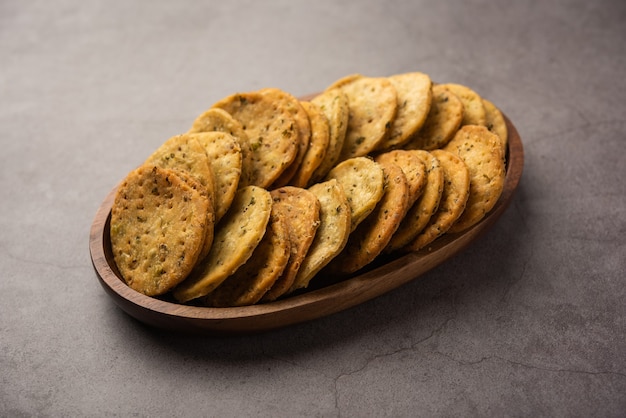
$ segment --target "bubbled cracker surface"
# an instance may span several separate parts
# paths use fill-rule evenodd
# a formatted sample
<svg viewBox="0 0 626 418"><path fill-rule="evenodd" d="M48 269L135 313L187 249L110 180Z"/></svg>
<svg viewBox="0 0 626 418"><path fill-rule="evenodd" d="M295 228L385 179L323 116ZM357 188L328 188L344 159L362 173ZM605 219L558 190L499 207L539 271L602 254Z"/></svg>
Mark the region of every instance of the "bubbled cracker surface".
<svg viewBox="0 0 626 418"><path fill-rule="evenodd" d="M241 174L239 182L239 187L243 187L251 184L251 176L252 156L250 143L249 139L240 122L234 119L229 113L222 109L218 108L210 108L195 119L189 133L215 132L223 132L233 136L238 143L241 153L242 166L241 169Z"/></svg>
<svg viewBox="0 0 626 418"><path fill-rule="evenodd" d="M283 271L289 259L291 248L288 230L285 220L276 216L271 216L266 232L262 239L247 262L238 269L219 286L203 299L204 305L217 307L240 306L256 304L272 286Z"/></svg>
<svg viewBox="0 0 626 418"><path fill-rule="evenodd" d="M285 186L272 191L273 206L276 211L276 215L285 220L289 234L291 249L290 258L282 274L276 281L272 287L263 297L263 301L272 301L289 291L293 284L296 276L317 232L320 222L320 204L315 195L308 190L291 186Z"/></svg>
<svg viewBox="0 0 626 418"><path fill-rule="evenodd" d="M382 198L384 190L384 176L382 168L374 161L365 157L356 157L344 161L340 163L328 173L327 179L336 179L342 187L349 203L351 211L351 227L353 231L374 209L379 200Z"/></svg>
<svg viewBox="0 0 626 418"><path fill-rule="evenodd" d="M328 120L319 107L311 102L300 102L309 117L311 132L309 146L294 176L290 182L291 185L304 188L310 185L313 174L323 162L327 155L330 139L330 133Z"/></svg>
<svg viewBox="0 0 626 418"><path fill-rule="evenodd" d="M324 114L328 120L329 130L329 143L325 157L321 164L315 171L312 177L314 182L320 182L326 175L336 164L339 160L344 141L349 119L349 104L347 95L340 88L334 88L323 92L311 100L313 104L317 105Z"/></svg>
<svg viewBox="0 0 626 418"><path fill-rule="evenodd" d="M390 160L381 163L385 178L385 191L383 196L376 206L373 212L354 230L348 239L348 243L340 255L331 262L330 268L333 272L341 274L349 274L357 271L371 262L382 252L399 226L409 206L409 186L405 175L402 169Z"/></svg>
<svg viewBox="0 0 626 418"><path fill-rule="evenodd" d="M111 243L115 262L126 283L139 292L152 296L166 293L183 280L189 273L198 259L205 238L207 214L209 207L208 200L201 197L197 191L187 185L174 171L153 166L142 166L129 174L118 189L111 213Z"/></svg>
<svg viewBox="0 0 626 418"><path fill-rule="evenodd" d="M272 204L271 197L268 191L256 186L248 186L239 190L225 217L216 225L213 246L208 256L197 266L189 277L174 289L174 296L180 303L205 296L212 291L249 259L265 232L270 216Z"/></svg>
<svg viewBox="0 0 626 418"><path fill-rule="evenodd" d="M421 150L414 150L415 154L422 159L426 167L426 183L422 193L418 200L409 208L400 226L390 241L385 252L392 252L400 249L411 242L422 230L437 210L443 191L443 183L444 179L443 172L438 159L436 158L427 151Z"/></svg>
<svg viewBox="0 0 626 418"><path fill-rule="evenodd" d="M473 90L466 86L454 83L449 83L441 85L453 93L462 101L464 108L464 112L462 125L486 125L486 119L485 110L480 95Z"/></svg>
<svg viewBox="0 0 626 418"><path fill-rule="evenodd" d="M393 121L388 137L379 144L378 149L381 150L389 149L401 146L423 126L428 115L432 100L432 83L430 77L426 74L418 72L397 74L387 78L396 89L398 105L397 113Z"/></svg>
<svg viewBox="0 0 626 418"><path fill-rule="evenodd" d="M237 190L240 186L240 182L243 162L240 144L232 135L222 132L209 132L189 134L194 138L202 145L208 157L214 180L215 196L215 213L217 222L223 217L230 206L233 200Z"/></svg>
<svg viewBox="0 0 626 418"><path fill-rule="evenodd" d="M483 105L485 109L486 115L486 127L492 132L499 136L502 141L503 150L503 154L506 154L506 151L508 143L508 129L502 113L495 105L494 103L488 100L483 98Z"/></svg>
<svg viewBox="0 0 626 418"><path fill-rule="evenodd" d="M274 102L270 96L255 92L233 94L212 105L226 111L241 123L249 139L251 150L251 177L250 184L265 188L270 187L276 180L295 160L300 142L299 134L295 119L289 109Z"/></svg>
<svg viewBox="0 0 626 418"><path fill-rule="evenodd" d="M386 164L392 163L398 165L403 171L407 179L408 185L408 190L409 204L412 205L421 195L426 182L426 168L424 163L417 153L419 151L407 150L396 150L389 151L379 155L375 158L375 162Z"/></svg>
<svg viewBox="0 0 626 418"><path fill-rule="evenodd" d="M443 170L444 176L444 180L443 191L438 209L430 219L428 223L415 239L405 247L406 250L415 251L422 249L449 230L456 220L460 217L464 210L469 196L470 180L469 171L463 161L455 155L449 152L441 150L434 150L430 153L438 159Z"/></svg>
<svg viewBox="0 0 626 418"><path fill-rule="evenodd" d="M268 100L272 101L277 108L286 110L293 118L295 125L295 130L297 135L296 144L296 154L293 160L273 182L270 188L277 188L289 184L298 169L301 165L309 145L311 134L311 128L308 116L300 101L292 95L280 89L274 88L265 88L258 91Z"/></svg>
<svg viewBox="0 0 626 418"><path fill-rule="evenodd" d="M470 195L464 212L452 228L450 232L460 232L478 223L495 205L503 189L505 180L505 165L501 139L483 126L468 125L461 128L444 149L459 156L465 163L469 169L470 179Z"/></svg>
<svg viewBox="0 0 626 418"><path fill-rule="evenodd" d="M433 85L432 90L432 100L430 109L426 120L422 128L407 141L404 145L404 149L432 150L438 149L446 145L460 127L463 120L464 108L462 101L453 93L441 85Z"/></svg>
<svg viewBox="0 0 626 418"><path fill-rule="evenodd" d="M398 108L397 93L390 81L383 77L366 77L360 76L345 82L336 84L348 95L349 109L349 117L346 135L340 156L340 160L364 156L375 150L382 141L388 136Z"/></svg>
<svg viewBox="0 0 626 418"><path fill-rule="evenodd" d="M346 195L336 179L332 179L325 182L314 184L308 190L316 196L320 204L320 224L310 248L300 267L289 293L298 289L307 287L311 279L337 255L342 251L346 244L351 230L351 221L350 208Z"/></svg>

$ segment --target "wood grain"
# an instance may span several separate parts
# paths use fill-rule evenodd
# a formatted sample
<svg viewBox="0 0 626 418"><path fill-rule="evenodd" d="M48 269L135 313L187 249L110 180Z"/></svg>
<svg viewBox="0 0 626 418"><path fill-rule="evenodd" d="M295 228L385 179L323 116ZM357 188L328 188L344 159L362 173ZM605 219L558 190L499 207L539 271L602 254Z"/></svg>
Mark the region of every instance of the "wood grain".
<svg viewBox="0 0 626 418"><path fill-rule="evenodd" d="M134 318L153 327L186 333L203 334L246 334L262 332L312 320L350 308L390 291L411 281L462 251L495 223L508 207L519 184L523 172L524 154L522 142L515 127L505 114L509 135L506 179L503 192L494 208L481 222L463 233L443 236L436 240L427 250L378 261L370 270L339 282L328 282L319 284L306 292L281 300L269 303L245 307L223 308L212 308L181 305L170 301L149 297L132 290L122 281L113 261L109 236L110 214L116 190L112 190L102 203L95 216L90 232L90 253L97 277L104 289L121 309Z"/></svg>

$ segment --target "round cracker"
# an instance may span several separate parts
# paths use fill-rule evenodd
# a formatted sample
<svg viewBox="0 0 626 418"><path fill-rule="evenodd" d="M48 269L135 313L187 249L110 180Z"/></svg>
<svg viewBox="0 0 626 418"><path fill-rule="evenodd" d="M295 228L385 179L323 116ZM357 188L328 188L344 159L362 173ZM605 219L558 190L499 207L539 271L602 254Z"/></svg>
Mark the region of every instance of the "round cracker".
<svg viewBox="0 0 626 418"><path fill-rule="evenodd" d="M273 102L277 108L287 110L292 116L294 120L298 138L296 155L293 161L272 184L270 188L277 188L288 184L291 180L301 165L309 145L311 134L311 128L308 114L302 106L299 100L289 93L277 88L265 88L258 91L263 95Z"/></svg>
<svg viewBox="0 0 626 418"><path fill-rule="evenodd" d="M462 101L464 108L463 120L461 125L486 125L486 115L481 96L476 92L468 87L460 84L452 83L441 84L442 86L452 92Z"/></svg>
<svg viewBox="0 0 626 418"><path fill-rule="evenodd" d="M387 77L397 91L398 101L398 108L396 116L393 121L390 133L386 139L377 147L378 151L400 147L412 137L424 124L430 110L432 99L432 82L430 77L426 74L419 72L410 72Z"/></svg>
<svg viewBox="0 0 626 418"><path fill-rule="evenodd" d="M208 190L195 178L187 171L178 170L174 170L179 177L190 187L198 192L201 199L206 199L209 205L207 212L206 226L207 225L204 241L201 252L198 258L199 261L205 258L211 249L214 235L215 215L215 211L214 206L211 202L212 197L209 194Z"/></svg>
<svg viewBox="0 0 626 418"><path fill-rule="evenodd" d="M291 254L288 262L282 274L262 298L264 302L274 301L287 292L292 286L303 261L313 241L320 223L320 204L316 196L306 189L289 186L285 186L271 191L275 213L286 221L291 247Z"/></svg>
<svg viewBox="0 0 626 418"><path fill-rule="evenodd" d="M214 216L216 203L215 180L211 167L209 159L202 145L194 138L191 135L184 134L171 137L166 141L145 160L145 164L158 166L162 168L168 168L187 173L200 183L201 187L206 191L206 195L211 204L210 217L207 222L212 225L215 220ZM200 258L204 258L208 253L212 244L213 234L212 227L207 232Z"/></svg>
<svg viewBox="0 0 626 418"><path fill-rule="evenodd" d="M213 203L215 199L214 188L214 180L210 166L210 162L204 148L197 140L190 135L184 134L171 137L160 146L146 159L145 164L158 166L162 168L167 168L180 170L189 172L195 178L206 188L210 195Z"/></svg>
<svg viewBox="0 0 626 418"><path fill-rule="evenodd" d="M351 211L351 230L354 231L358 225L372 212L382 197L384 192L384 174L380 165L371 159L366 157L356 157L344 161L340 163L328 173L326 180L337 179L347 197Z"/></svg>
<svg viewBox="0 0 626 418"><path fill-rule="evenodd" d="M342 251L346 244L351 230L350 208L346 195L336 179L332 179L325 182L314 184L308 190L315 195L320 203L320 224L310 248L300 267L293 284L288 293L307 287L314 276Z"/></svg>
<svg viewBox="0 0 626 418"><path fill-rule="evenodd" d="M464 110L463 104L459 98L453 93L440 85L433 85L432 90L432 99L431 106L426 121L420 130L405 143L403 147L407 149L429 150L438 149L446 145L458 130L463 120Z"/></svg>
<svg viewBox="0 0 626 418"><path fill-rule="evenodd" d="M488 100L483 98L483 105L485 109L486 113L486 127L492 132L496 134L501 138L503 147L503 154L506 154L506 150L508 145L508 129L502 113L495 105L494 103Z"/></svg>
<svg viewBox="0 0 626 418"><path fill-rule="evenodd" d="M248 261L238 269L220 285L203 299L203 305L217 307L242 306L252 305L258 302L271 287L282 273L289 259L291 249L286 221L282 217L276 216L270 216L270 221L264 236Z"/></svg>
<svg viewBox="0 0 626 418"><path fill-rule="evenodd" d="M214 104L213 107L223 109L241 123L249 139L251 150L251 175L250 184L265 188L269 187L295 160L300 142L300 137L295 119L289 109L274 103L272 97L259 92L236 93L223 99Z"/></svg>
<svg viewBox="0 0 626 418"><path fill-rule="evenodd" d="M382 252L399 226L409 207L409 186L405 175L402 169L391 161L385 161L380 163L385 175L385 192L375 209L350 235L344 250L327 266L333 274L350 274L356 272L370 263Z"/></svg>
<svg viewBox="0 0 626 418"><path fill-rule="evenodd" d="M341 88L347 96L349 104L349 114L348 125L344 142L340 156L340 160L364 156L376 149L380 143L386 139L389 134L398 106L397 92L392 83L386 77L368 77L357 75L351 75L333 84L330 88Z"/></svg>
<svg viewBox="0 0 626 418"><path fill-rule="evenodd" d="M217 131L188 134L192 137L195 138L204 149L209 159L214 180L215 198L215 219L217 223L224 216L231 204L240 185L243 162L240 144L233 136L228 133Z"/></svg>
<svg viewBox="0 0 626 418"><path fill-rule="evenodd" d="M423 160L415 150L392 150L376 156L375 161L379 163L392 163L398 165L403 171L407 179L409 187L408 193L409 205L412 205L422 194L426 181L426 167Z"/></svg>
<svg viewBox="0 0 626 418"><path fill-rule="evenodd" d="M255 249L265 233L271 212L272 200L269 191L256 186L247 186L238 191L228 212L215 227L214 243L208 255L194 270L187 278L174 289L174 297L180 302L185 302L205 296L212 291L249 259Z"/></svg>
<svg viewBox="0 0 626 418"><path fill-rule="evenodd" d="M125 282L134 290L150 296L161 295L169 291L187 277L200 256L206 233L207 212L210 207L209 201L180 178L176 171L155 166L144 165L128 174L118 188L111 212L110 231L111 244L114 260Z"/></svg>
<svg viewBox="0 0 626 418"><path fill-rule="evenodd" d="M465 208L469 195L470 181L469 170L463 161L456 155L444 150L434 150L430 153L437 158L443 170L444 176L444 182L443 191L438 209L421 232L404 249L408 251L418 251L431 243L440 236L446 233L463 212Z"/></svg>
<svg viewBox="0 0 626 418"><path fill-rule="evenodd" d="M188 133L219 132L223 132L233 136L238 143L241 151L241 173L239 183L239 187L243 187L251 184L251 176L252 156L250 142L247 135L240 122L234 119L229 113L222 109L216 108L210 108L201 115L197 117Z"/></svg>
<svg viewBox="0 0 626 418"><path fill-rule="evenodd" d="M319 107L311 102L301 102L302 107L304 108L309 118L311 131L309 146L298 169L290 182L291 185L304 188L310 185L313 174L323 161L326 155L330 140L329 133L329 125L328 120Z"/></svg>
<svg viewBox="0 0 626 418"><path fill-rule="evenodd" d="M312 182L320 182L326 175L338 162L345 138L349 117L349 104L347 95L340 89L334 88L323 92L311 100L312 103L316 104L327 117L329 126L329 143L325 157L321 164L315 171L312 177Z"/></svg>
<svg viewBox="0 0 626 418"><path fill-rule="evenodd" d="M478 223L494 206L503 190L505 178L505 169L504 156L502 150L502 139L483 126L468 125L461 128L444 149L457 155L464 161L469 170L470 176L470 195L464 212L454 225L450 228L449 232L460 232Z"/></svg>
<svg viewBox="0 0 626 418"><path fill-rule="evenodd" d="M413 204L407 212L400 226L390 241L385 251L389 253L400 249L407 245L421 232L437 209L442 195L444 175L438 159L431 155L428 151L420 150L415 150L416 155L421 158L426 167L426 183L422 193L418 200Z"/></svg>

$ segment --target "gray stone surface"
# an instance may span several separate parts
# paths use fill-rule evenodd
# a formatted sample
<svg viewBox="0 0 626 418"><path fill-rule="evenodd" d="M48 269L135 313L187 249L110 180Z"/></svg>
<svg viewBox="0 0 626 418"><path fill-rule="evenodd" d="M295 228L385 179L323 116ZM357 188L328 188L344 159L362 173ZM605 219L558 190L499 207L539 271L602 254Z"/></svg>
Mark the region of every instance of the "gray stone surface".
<svg viewBox="0 0 626 418"><path fill-rule="evenodd" d="M0 383L0 416L580 416L617 417L626 414L626 100L626 1L426 1L304 2L42 1L3 0L0 4ZM465 83L499 105L518 127L527 152L524 176L512 205L493 229L465 252L406 286L352 309L316 321L260 335L223 338L177 336L147 328L120 311L97 282L88 253L88 231L101 200L122 177L168 137L187 129L192 119L217 99L236 91L276 86L298 95L318 91L336 79L353 72L384 76L414 70L424 71L438 81Z"/></svg>

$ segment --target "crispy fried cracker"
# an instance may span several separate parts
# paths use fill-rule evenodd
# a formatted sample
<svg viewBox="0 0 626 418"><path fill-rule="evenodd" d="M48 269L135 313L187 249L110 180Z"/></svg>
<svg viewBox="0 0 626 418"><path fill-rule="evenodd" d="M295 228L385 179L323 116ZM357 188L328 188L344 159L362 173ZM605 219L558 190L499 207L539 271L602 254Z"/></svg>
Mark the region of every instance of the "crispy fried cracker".
<svg viewBox="0 0 626 418"><path fill-rule="evenodd" d="M452 92L462 101L464 108L463 120L461 126L468 125L486 125L486 115L481 96L476 92L468 87L460 84L452 83L441 84L442 86Z"/></svg>
<svg viewBox="0 0 626 418"><path fill-rule="evenodd" d="M288 293L307 287L316 274L323 268L338 254L342 251L346 244L351 230L350 208L346 195L336 179L332 179L325 182L314 184L308 190L315 195L320 203L320 224L310 248L299 269L293 284Z"/></svg>
<svg viewBox="0 0 626 418"><path fill-rule="evenodd" d="M251 184L252 155L250 143L249 139L240 122L234 119L229 113L222 109L216 108L211 108L197 117L188 133L217 132L223 132L231 135L238 143L241 153L241 173L239 183L239 187L243 187Z"/></svg>
<svg viewBox="0 0 626 418"><path fill-rule="evenodd" d="M434 150L430 153L437 158L443 170L444 176L444 184L443 191L439 206L423 230L404 249L408 251L417 251L425 247L439 237L447 232L464 211L469 196L470 180L469 171L463 160L448 151L440 150Z"/></svg>
<svg viewBox="0 0 626 418"><path fill-rule="evenodd" d="M247 262L238 269L213 291L203 298L203 302L206 306L221 307L253 305L258 302L271 287L282 273L289 259L291 248L286 220L279 216L271 216L265 235Z"/></svg>
<svg viewBox="0 0 626 418"><path fill-rule="evenodd" d="M223 99L214 104L213 107L223 109L241 123L249 139L252 155L250 184L265 188L269 187L295 160L300 142L300 137L297 125L290 109L275 103L272 97L259 92L236 93Z"/></svg>
<svg viewBox="0 0 626 418"><path fill-rule="evenodd" d="M313 241L320 223L320 204L316 196L306 189L289 186L285 186L271 191L274 206L276 210L276 216L280 216L286 221L291 245L291 253L290 258L284 271L267 293L263 296L262 301L266 302L273 301L289 291L293 284L303 261Z"/></svg>
<svg viewBox="0 0 626 418"><path fill-rule="evenodd" d="M384 174L381 166L371 159L366 157L356 157L344 161L339 164L329 172L326 179L337 179L346 194L351 211L351 229L352 231L372 212L383 195L384 191Z"/></svg>
<svg viewBox="0 0 626 418"><path fill-rule="evenodd" d="M327 117L329 125L329 143L325 158L320 165L315 171L312 177L312 182L320 182L326 175L336 164L339 160L346 134L349 117L349 104L347 95L341 89L335 88L323 92L310 101L317 105Z"/></svg>
<svg viewBox="0 0 626 418"><path fill-rule="evenodd" d="M386 150L400 147L412 137L416 132L420 130L424 123L430 110L432 99L432 81L428 75L420 72L411 72L390 76L388 79L396 89L398 97L398 108L396 116L393 120L390 133L387 138L378 145L377 150Z"/></svg>
<svg viewBox="0 0 626 418"><path fill-rule="evenodd" d="M169 291L186 278L199 258L206 235L207 212L210 208L209 200L203 197L178 176L176 171L155 166L144 165L129 173L118 188L111 212L110 234L112 250L115 262L125 282L135 290L150 296L161 295Z"/></svg>
<svg viewBox="0 0 626 418"><path fill-rule="evenodd" d="M382 252L399 226L409 207L409 186L403 170L393 162L386 160L380 163L385 175L385 192L375 209L350 235L344 249L329 265L329 270L334 274L350 274L356 272L370 263Z"/></svg>
<svg viewBox="0 0 626 418"><path fill-rule="evenodd" d="M304 188L310 185L312 176L315 171L322 163L326 157L330 139L329 132L329 124L327 118L318 106L310 102L300 102L308 115L310 123L311 131L309 146L298 169L290 182L291 185Z"/></svg>
<svg viewBox="0 0 626 418"><path fill-rule="evenodd" d="M421 232L437 209L440 201L443 190L443 171L438 160L427 151L421 150L414 150L413 152L422 159L426 167L426 182L422 193L418 200L409 208L401 224L390 241L385 251L389 253L400 249L409 243Z"/></svg>
<svg viewBox="0 0 626 418"><path fill-rule="evenodd" d="M247 186L238 191L228 212L216 226L213 245L208 255L194 270L191 275L174 289L174 297L180 302L185 302L205 296L216 288L229 276L248 260L264 235L270 216L272 204L270 193L266 190L256 186Z"/></svg>
<svg viewBox="0 0 626 418"><path fill-rule="evenodd" d="M388 136L398 108L397 92L392 83L386 77L368 77L357 75L351 75L334 83L330 88L341 88L348 97L349 109L349 119L345 138L340 157L340 161L356 157L365 156L377 148Z"/></svg>
<svg viewBox="0 0 626 418"><path fill-rule="evenodd" d="M406 149L431 150L440 148L446 145L458 130L463 120L464 110L463 104L459 98L452 92L441 85L433 85L432 90L433 97L429 113L425 122L421 129L414 134L403 146Z"/></svg>
<svg viewBox="0 0 626 418"><path fill-rule="evenodd" d="M215 209L215 218L217 223L224 216L230 206L238 188L242 187L240 183L242 168L243 164L240 143L231 135L227 133L218 131L207 132L188 134L191 137L197 140L199 144L203 147L209 159L214 181L215 197L214 203Z"/></svg>
<svg viewBox="0 0 626 418"><path fill-rule="evenodd" d="M495 205L503 189L505 178L505 167L502 143L501 138L483 126L468 125L461 128L444 149L457 155L464 161L469 170L470 176L470 195L465 210L461 216L450 229L449 232L460 232L478 223Z"/></svg>

